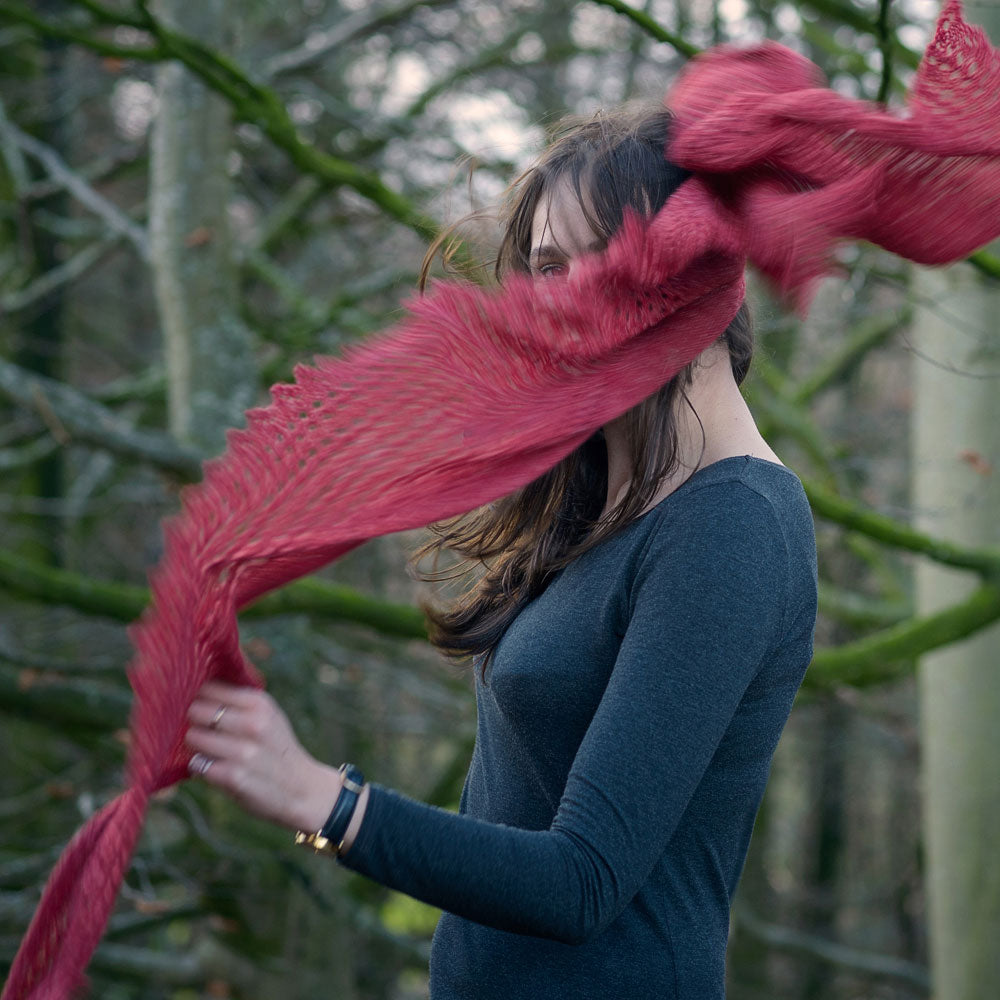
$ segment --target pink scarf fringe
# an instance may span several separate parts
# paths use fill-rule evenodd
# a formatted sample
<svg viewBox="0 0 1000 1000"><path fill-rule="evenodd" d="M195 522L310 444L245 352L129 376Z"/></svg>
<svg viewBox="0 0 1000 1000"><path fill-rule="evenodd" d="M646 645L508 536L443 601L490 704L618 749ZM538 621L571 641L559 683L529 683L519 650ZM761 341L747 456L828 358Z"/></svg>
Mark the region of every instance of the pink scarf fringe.
<svg viewBox="0 0 1000 1000"><path fill-rule="evenodd" d="M964 24L959 0L949 0L902 115L825 90L817 67L773 42L746 50L721 46L691 61L667 99L678 120L668 156L694 173L649 224L631 218L606 252L583 261L570 282L535 283L518 275L496 293L460 284L437 284L394 329L336 357L296 368L296 384L274 386L271 405L249 412L246 430L230 431L228 452L205 466L204 482L183 491L183 512L167 524L165 556L152 578L152 606L131 632L136 654L129 673L135 693L127 789L78 831L56 864L15 961L1 1000L63 1000L78 986L111 912L153 792L186 778L185 711L197 689L210 677L259 686L261 679L239 647L236 612L263 594L319 568L372 537L423 525L473 509L530 482L583 442L596 428L643 400L719 337L742 302L744 265L749 259L802 311L818 278L832 270L836 242L864 239L923 264L949 264L1000 235L1000 54L979 29Z"/></svg>

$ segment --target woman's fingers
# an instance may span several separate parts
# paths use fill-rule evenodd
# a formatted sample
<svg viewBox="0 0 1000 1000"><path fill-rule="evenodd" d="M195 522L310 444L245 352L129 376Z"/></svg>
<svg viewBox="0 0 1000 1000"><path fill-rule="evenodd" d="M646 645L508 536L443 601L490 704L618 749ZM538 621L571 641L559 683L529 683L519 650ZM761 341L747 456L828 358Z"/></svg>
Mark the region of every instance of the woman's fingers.
<svg viewBox="0 0 1000 1000"><path fill-rule="evenodd" d="M203 727L197 726L190 728L185 737L185 744L194 751L198 751L214 759L224 758L238 760L245 760L254 748L254 744L229 733L223 733Z"/></svg>
<svg viewBox="0 0 1000 1000"><path fill-rule="evenodd" d="M341 778L339 772L316 761L300 745L285 714L270 695L256 688L236 686L213 681L201 688L188 710L189 725L184 742L191 752L188 766L192 775L228 792L251 812L295 829L318 829L323 823L339 793Z"/></svg>
<svg viewBox="0 0 1000 1000"><path fill-rule="evenodd" d="M235 685L216 680L209 680L199 690L196 696L196 700L214 701L218 704L236 707L247 707L253 704L263 693L261 689L245 685Z"/></svg>
<svg viewBox="0 0 1000 1000"><path fill-rule="evenodd" d="M245 710L209 699L197 698L190 706L188 712L188 719L193 725L222 732L241 733L245 732L247 719Z"/></svg>
<svg viewBox="0 0 1000 1000"><path fill-rule="evenodd" d="M222 731L257 737L267 730L282 713L271 696L261 689L225 684L214 680L203 685L188 708L188 720L195 725Z"/></svg>
<svg viewBox="0 0 1000 1000"><path fill-rule="evenodd" d="M225 759L217 759L201 753L195 753L189 763L189 769L193 775L218 788L229 793L240 801L246 782L245 770L241 766Z"/></svg>

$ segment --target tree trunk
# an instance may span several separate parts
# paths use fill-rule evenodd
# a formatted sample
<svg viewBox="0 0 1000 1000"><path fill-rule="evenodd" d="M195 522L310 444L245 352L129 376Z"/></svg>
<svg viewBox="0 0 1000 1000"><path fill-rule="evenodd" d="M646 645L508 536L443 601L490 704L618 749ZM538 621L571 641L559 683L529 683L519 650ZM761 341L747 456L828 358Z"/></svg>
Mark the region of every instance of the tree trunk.
<svg viewBox="0 0 1000 1000"><path fill-rule="evenodd" d="M238 315L236 276L230 242L228 211L230 192L231 112L228 104L208 90L178 63L172 62L157 67L158 111L151 139L150 234L155 293L164 338L168 378L169 427L176 436L208 453L222 449L225 428L241 423L243 411L253 403L255 375L251 336ZM198 5L177 0L160 0L155 11L164 22L224 52L237 14L229 0L203 0Z"/></svg>
<svg viewBox="0 0 1000 1000"><path fill-rule="evenodd" d="M922 658L919 674L923 763L924 831L931 959L935 1000L972 1000L1000 996L1000 879L997 875L997 831L1000 827L1000 772L997 765L997 720L1000 715L1000 628L992 627L968 640ZM920 271L917 284L922 297L914 326L913 501L918 527L969 545L1000 545L1000 394L997 389L1000 355L996 318L1000 311L1000 289L964 264L945 272ZM926 613L963 598L976 582L971 576L921 561L916 574L918 610ZM995 43L1000 37L1000 8L970 7L970 17L985 23Z"/></svg>
<svg viewBox="0 0 1000 1000"><path fill-rule="evenodd" d="M37 83L39 106L61 111L57 114L43 115L34 131L39 138L69 162L75 116L66 111L66 94L70 90L71 62L65 41L44 37L41 41L42 61ZM63 287L49 293L38 306L30 312L14 357L17 364L49 378L62 378L66 293ZM30 542L21 548L24 554L32 554L53 565L64 565L63 525L58 519L42 515L27 515L23 520L31 524ZM22 488L25 494L55 500L63 497L65 485L65 450L60 448L35 462ZM45 275L61 263L59 236L37 223L35 213L25 212L27 243L30 249L33 276ZM69 215L70 200L65 190L60 188L36 206L38 217L43 210L61 218ZM50 14L55 5L49 0L43 0L38 5L40 13Z"/></svg>

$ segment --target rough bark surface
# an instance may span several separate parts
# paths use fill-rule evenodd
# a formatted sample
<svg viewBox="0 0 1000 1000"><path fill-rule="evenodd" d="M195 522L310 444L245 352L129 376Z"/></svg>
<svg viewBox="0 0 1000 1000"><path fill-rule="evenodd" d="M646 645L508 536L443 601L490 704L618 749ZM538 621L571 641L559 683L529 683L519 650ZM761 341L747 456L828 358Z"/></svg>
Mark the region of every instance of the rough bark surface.
<svg viewBox="0 0 1000 1000"><path fill-rule="evenodd" d="M254 403L254 364L250 334L238 315L236 281L228 216L230 185L227 158L231 154L231 107L175 61L157 67L158 110L151 139L150 242L156 299L164 338L168 377L169 429L181 440L207 453L222 449L225 428L243 423L242 412ZM155 9L164 22L225 51L228 47L227 26L234 24L231 0L209 0L195 5L178 0L160 0Z"/></svg>

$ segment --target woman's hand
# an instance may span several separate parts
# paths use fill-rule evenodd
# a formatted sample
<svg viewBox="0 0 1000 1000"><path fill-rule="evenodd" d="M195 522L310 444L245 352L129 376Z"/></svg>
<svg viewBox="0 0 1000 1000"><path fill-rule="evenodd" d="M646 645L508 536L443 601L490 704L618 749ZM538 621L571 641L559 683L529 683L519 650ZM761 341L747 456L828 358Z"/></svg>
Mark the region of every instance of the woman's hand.
<svg viewBox="0 0 1000 1000"><path fill-rule="evenodd" d="M224 790L252 814L296 830L317 831L324 825L341 790L342 780L338 770L322 764L306 752L299 743L284 712L268 693L253 688L210 681L201 688L187 713L191 724L184 741L194 752L189 768L209 783Z"/></svg>

